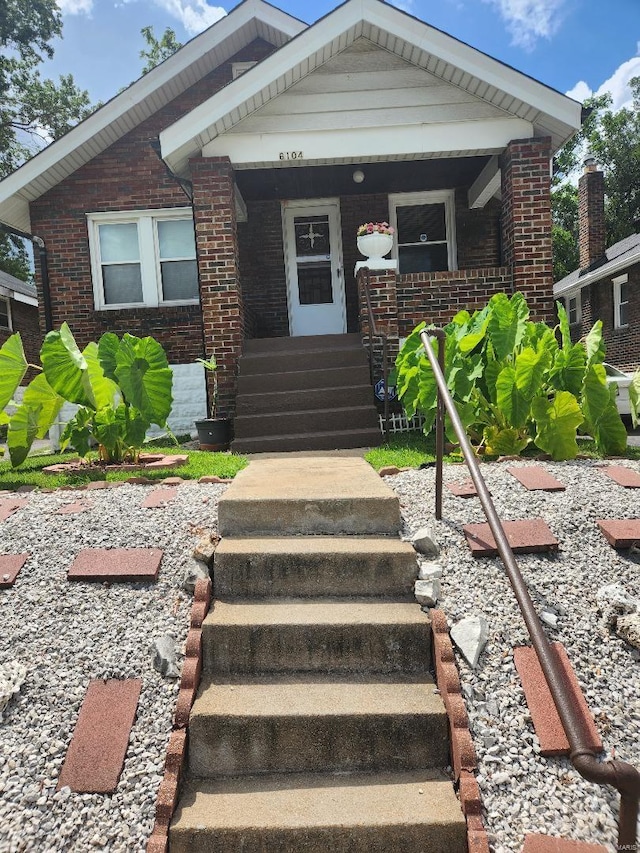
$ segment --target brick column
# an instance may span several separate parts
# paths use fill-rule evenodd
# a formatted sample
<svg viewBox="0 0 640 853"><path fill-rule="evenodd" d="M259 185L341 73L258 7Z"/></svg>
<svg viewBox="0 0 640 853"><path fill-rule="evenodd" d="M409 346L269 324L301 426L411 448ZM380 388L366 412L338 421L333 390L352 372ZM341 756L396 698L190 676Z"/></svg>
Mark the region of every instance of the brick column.
<svg viewBox="0 0 640 853"><path fill-rule="evenodd" d="M217 415L222 416L233 416L235 404L237 363L240 356L244 334L244 315L240 285L233 171L229 158L195 158L190 163L193 186L193 200L205 353L208 358L214 354L218 365L218 400ZM211 379L208 375L210 396L212 391Z"/></svg>
<svg viewBox="0 0 640 853"><path fill-rule="evenodd" d="M397 274L395 270L371 270L369 283L372 311L378 332L386 332L388 344L389 370L393 365L398 352L399 334L397 296ZM370 338L368 312L364 286L365 280L365 271L361 270L357 276L358 288L360 327L364 346L369 347ZM382 377L382 348L380 337L375 337L373 343L374 381Z"/></svg>
<svg viewBox="0 0 640 853"><path fill-rule="evenodd" d="M502 184L502 237L504 262L512 268L514 290L524 293L531 310L532 319L553 322L554 315L553 304L552 226L551 215L550 182L551 139L546 137L510 141L501 158Z"/></svg>

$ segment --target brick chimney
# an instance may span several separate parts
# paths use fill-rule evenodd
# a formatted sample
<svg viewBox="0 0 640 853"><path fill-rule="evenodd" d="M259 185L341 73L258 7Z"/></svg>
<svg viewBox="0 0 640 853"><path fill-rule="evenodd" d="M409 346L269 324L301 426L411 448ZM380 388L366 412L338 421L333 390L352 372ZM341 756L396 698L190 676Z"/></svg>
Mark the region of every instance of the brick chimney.
<svg viewBox="0 0 640 853"><path fill-rule="evenodd" d="M604 173L597 169L596 162L592 155L587 155L584 162L584 174L579 178L578 189L579 248L580 271L585 272L600 266L605 260L606 236L604 210Z"/></svg>

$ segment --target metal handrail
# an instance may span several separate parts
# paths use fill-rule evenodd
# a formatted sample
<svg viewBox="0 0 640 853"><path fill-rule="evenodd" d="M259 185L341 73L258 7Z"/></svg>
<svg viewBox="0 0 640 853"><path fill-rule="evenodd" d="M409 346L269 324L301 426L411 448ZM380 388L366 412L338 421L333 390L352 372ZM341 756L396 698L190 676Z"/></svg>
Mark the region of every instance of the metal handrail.
<svg viewBox="0 0 640 853"><path fill-rule="evenodd" d="M444 358L444 330L430 329L422 332L420 336L438 387L438 408L436 422L437 463L436 468L436 518L442 518L442 462L444 427L444 407L449 416L490 528L526 625L530 637L570 746L570 759L575 769L587 780L595 783L612 785L621 794L617 846L619 851L637 850L637 824L640 795L640 774L636 768L627 762L612 760L601 762L590 745L579 714L564 683L564 674L544 631L483 477L475 454L469 441L446 383L443 366ZM436 337L439 342L439 359L434 353L430 337Z"/></svg>
<svg viewBox="0 0 640 853"><path fill-rule="evenodd" d="M367 266L359 270L358 278L363 287L368 317L369 331L369 355L370 373L372 384L374 379L373 372L373 350L372 337L379 337L382 342L382 354L383 388L384 393L383 408L385 442L389 440L389 411L388 388L388 342L386 332L378 329L373 311L370 292L370 270Z"/></svg>

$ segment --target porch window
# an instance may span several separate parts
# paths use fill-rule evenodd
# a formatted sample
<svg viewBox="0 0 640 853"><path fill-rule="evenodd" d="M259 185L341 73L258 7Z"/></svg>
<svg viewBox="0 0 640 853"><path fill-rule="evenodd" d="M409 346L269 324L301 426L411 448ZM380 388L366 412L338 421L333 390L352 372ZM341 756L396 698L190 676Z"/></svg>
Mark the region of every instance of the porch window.
<svg viewBox="0 0 640 853"><path fill-rule="evenodd" d="M10 306L8 298L0 297L0 328L12 330Z"/></svg>
<svg viewBox="0 0 640 853"><path fill-rule="evenodd" d="M620 328L628 326L629 320L629 292L628 275L626 274L613 279L614 326L614 328Z"/></svg>
<svg viewBox="0 0 640 853"><path fill-rule="evenodd" d="M194 231L191 211L183 209L167 209L154 211L139 211L89 215L88 220L94 287L95 304L97 309L143 306L154 307L165 304L197 303L198 297L198 286Z"/></svg>
<svg viewBox="0 0 640 853"><path fill-rule="evenodd" d="M455 229L455 214L453 192L440 192L393 194L389 196L390 210L390 221L395 229L396 250L400 274L452 270L456 268Z"/></svg>

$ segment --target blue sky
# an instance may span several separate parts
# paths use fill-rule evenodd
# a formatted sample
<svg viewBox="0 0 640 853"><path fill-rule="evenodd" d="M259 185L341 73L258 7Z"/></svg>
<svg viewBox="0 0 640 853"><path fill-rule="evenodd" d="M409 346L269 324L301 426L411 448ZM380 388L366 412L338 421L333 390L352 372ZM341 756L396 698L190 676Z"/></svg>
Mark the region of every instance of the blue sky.
<svg viewBox="0 0 640 853"><path fill-rule="evenodd" d="M628 79L640 73L640 0L522 0L396 0L395 5L436 27L551 86L581 100L592 92L612 90L616 107L629 102ZM93 101L109 99L121 88L138 77L142 66L139 54L144 45L139 29L152 24L158 37L168 25L174 29L180 41L185 42L229 11L237 3L207 4L206 0L57 0L63 13L64 37L55 43L55 57L41 66L44 76L72 73L78 85L88 90ZM301 0L280 0L274 4L310 24L337 5L329 0L318 0L312 5Z"/></svg>

